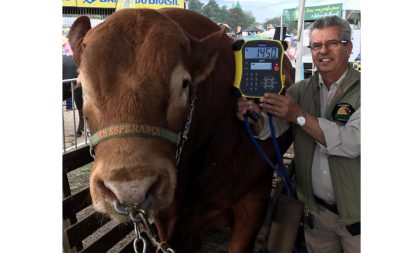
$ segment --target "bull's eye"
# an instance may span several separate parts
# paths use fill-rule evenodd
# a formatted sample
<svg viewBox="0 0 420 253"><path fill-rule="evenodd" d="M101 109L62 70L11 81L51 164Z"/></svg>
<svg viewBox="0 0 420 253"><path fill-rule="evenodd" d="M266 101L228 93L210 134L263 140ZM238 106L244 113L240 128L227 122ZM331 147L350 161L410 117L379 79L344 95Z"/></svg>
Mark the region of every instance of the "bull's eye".
<svg viewBox="0 0 420 253"><path fill-rule="evenodd" d="M182 88L184 89L188 87L190 83L190 80L186 79L183 79Z"/></svg>

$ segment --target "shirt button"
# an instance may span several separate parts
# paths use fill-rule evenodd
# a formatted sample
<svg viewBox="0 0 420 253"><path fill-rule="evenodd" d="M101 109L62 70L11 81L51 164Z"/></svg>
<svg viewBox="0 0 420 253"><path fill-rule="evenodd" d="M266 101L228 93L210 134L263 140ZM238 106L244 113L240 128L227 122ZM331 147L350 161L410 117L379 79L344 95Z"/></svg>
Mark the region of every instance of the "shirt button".
<svg viewBox="0 0 420 253"><path fill-rule="evenodd" d="M326 170L322 170L322 174L325 175L327 174Z"/></svg>

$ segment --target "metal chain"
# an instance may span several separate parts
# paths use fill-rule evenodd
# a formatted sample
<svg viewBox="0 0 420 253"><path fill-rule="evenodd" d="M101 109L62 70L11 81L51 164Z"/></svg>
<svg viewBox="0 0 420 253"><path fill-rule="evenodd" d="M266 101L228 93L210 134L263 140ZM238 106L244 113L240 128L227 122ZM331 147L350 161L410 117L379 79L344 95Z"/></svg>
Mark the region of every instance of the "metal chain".
<svg viewBox="0 0 420 253"><path fill-rule="evenodd" d="M145 202L144 208L135 205L134 207L129 208L123 206L118 200L114 204L114 208L118 214L128 216L133 223L135 230L136 237L133 243L135 253L146 253L148 246L148 242L151 242L154 247L156 247L156 253L162 252L165 253L176 253L173 249L168 246L166 242L159 242L158 236L156 232L152 227L147 218L146 210L150 207L151 198L147 198ZM142 240L142 247L141 249L140 242Z"/></svg>
<svg viewBox="0 0 420 253"><path fill-rule="evenodd" d="M193 115L194 110L195 106L195 102L197 98L197 87L195 86L193 86L193 91L189 108L189 112L187 118L187 120L184 127L184 130L181 136L180 141L177 147L176 154L176 166L178 167L182 151L183 146L187 140L188 138L188 134Z"/></svg>
<svg viewBox="0 0 420 253"><path fill-rule="evenodd" d="M89 129L89 127L87 122L84 117L83 120L85 120L85 128L87 129L86 134L87 137L89 141L89 147L90 145L89 151L91 156L95 161L94 147L90 141L91 133Z"/></svg>
<svg viewBox="0 0 420 253"><path fill-rule="evenodd" d="M145 212L141 210L131 211L129 215L130 219L133 223L135 228L136 238L134 242L134 248L136 253L140 252L138 244L139 240L142 240L143 246L142 252L145 253L147 249L148 245L147 241L149 240L157 250L156 252L170 253L174 253L174 250L168 247L168 245L164 242L160 242L157 238L157 234L152 232L153 231L147 218Z"/></svg>
<svg viewBox="0 0 420 253"><path fill-rule="evenodd" d="M157 234L153 231L148 220L146 216L146 211L150 205L151 198L147 198L143 209L138 206L130 207L132 208L124 207L118 200L114 204L114 208L118 214L128 216L133 223L135 230L136 237L133 243L135 253L146 253L149 241L157 248L156 253L162 252L165 253L176 253L173 249L168 246L166 242L159 242ZM178 167L182 151L183 146L187 140L189 132L195 106L195 102L197 98L196 94L197 90L196 86L193 86L193 92L191 98L191 102L189 107L189 111L182 135L176 149L176 166ZM91 156L95 159L93 146L90 143L90 152ZM141 251L139 245L142 240L142 247Z"/></svg>

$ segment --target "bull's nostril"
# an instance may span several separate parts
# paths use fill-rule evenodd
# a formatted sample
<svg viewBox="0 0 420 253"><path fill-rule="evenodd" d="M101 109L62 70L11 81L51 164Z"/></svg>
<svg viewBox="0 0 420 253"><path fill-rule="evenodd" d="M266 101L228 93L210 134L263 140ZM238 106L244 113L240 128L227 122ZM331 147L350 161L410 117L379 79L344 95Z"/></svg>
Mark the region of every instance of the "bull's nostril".
<svg viewBox="0 0 420 253"><path fill-rule="evenodd" d="M158 176L154 175L155 176L150 176L135 180L127 181L121 181L113 180L104 182L104 187L108 188L108 191L112 192L115 197L113 201L117 200L123 205L128 207L141 206L146 199L149 193L153 194L154 190L154 186L157 180Z"/></svg>
<svg viewBox="0 0 420 253"><path fill-rule="evenodd" d="M116 195L114 194L112 190L107 187L104 182L105 181L99 180L96 184L98 190L103 194L104 198L108 200L113 202L114 201L117 199Z"/></svg>
<svg viewBox="0 0 420 253"><path fill-rule="evenodd" d="M129 208L128 208L124 206L117 200L115 200L114 203L114 208L118 214L123 215L129 215Z"/></svg>

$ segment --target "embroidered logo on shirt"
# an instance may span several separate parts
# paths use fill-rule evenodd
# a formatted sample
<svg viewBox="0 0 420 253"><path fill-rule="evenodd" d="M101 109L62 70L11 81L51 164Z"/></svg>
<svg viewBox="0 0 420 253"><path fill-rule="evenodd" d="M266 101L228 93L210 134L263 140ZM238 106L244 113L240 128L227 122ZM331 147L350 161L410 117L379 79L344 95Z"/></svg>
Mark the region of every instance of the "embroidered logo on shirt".
<svg viewBox="0 0 420 253"><path fill-rule="evenodd" d="M334 108L332 112L332 116L334 120L343 123L347 123L350 117L355 111L353 107L350 104L346 103L338 103Z"/></svg>

